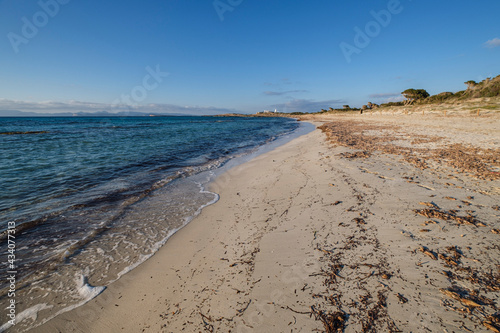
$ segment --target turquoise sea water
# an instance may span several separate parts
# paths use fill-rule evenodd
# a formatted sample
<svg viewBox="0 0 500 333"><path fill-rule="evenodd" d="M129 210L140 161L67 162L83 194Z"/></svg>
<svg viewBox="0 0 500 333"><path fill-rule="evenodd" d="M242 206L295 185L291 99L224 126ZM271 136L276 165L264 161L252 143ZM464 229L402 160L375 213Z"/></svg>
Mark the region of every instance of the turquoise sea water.
<svg viewBox="0 0 500 333"><path fill-rule="evenodd" d="M295 130L300 126L296 121L282 118L195 117L55 118L0 118L0 241L5 249L7 222L14 222L16 227L16 297L18 314L23 313L26 318L10 330L24 329L35 326L47 318L83 303L97 294L107 285L152 255L173 233L191 220L203 206L217 201L217 194L205 191L203 184L210 180L211 172L234 158ZM7 301L8 282L2 279L0 298L2 305ZM8 270L6 252L1 252L2 273ZM7 318L2 307L0 326ZM38 318L30 317L33 313L38 313Z"/></svg>

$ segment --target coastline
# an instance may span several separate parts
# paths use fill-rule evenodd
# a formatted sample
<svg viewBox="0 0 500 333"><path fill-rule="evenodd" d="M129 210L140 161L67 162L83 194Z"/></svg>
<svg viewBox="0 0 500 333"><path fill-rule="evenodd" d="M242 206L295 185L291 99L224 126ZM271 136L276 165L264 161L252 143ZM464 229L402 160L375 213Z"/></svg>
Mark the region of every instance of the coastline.
<svg viewBox="0 0 500 333"><path fill-rule="evenodd" d="M26 179L40 179L33 191L23 186L23 179L14 177L15 172L7 172L2 179L7 185L11 175L18 180L5 190L2 216L7 220L14 220L17 239L16 304L14 321L13 308L0 311L5 319L0 325L0 333L16 323L12 331L24 331L85 303L121 276L146 260L176 231L198 214L202 207L216 199L216 195L202 190L204 185L228 165L236 163L263 146L269 146L292 136L301 123L284 119L212 119L191 117L170 119L107 118L91 119L27 119L25 125L7 121L5 127L28 126L51 130L46 136L20 135L12 149L4 149L4 157L14 153L22 146L37 146L32 155L24 155L24 160L38 163L37 152L47 150L46 168L31 168L29 163L18 163L18 167L32 170L26 173ZM79 150L73 162L66 161L64 152L55 153L49 149L54 141L70 150L82 135L87 134L89 125L95 135L92 148ZM99 145L100 154L94 150L102 134L132 138L132 142L125 140L109 140ZM1 299L8 304L14 296L3 281ZM131 162L126 168L114 162L127 155ZM6 213L6 208L24 193L31 193L23 198ZM175 135L176 140L160 140L171 136L184 128L186 135ZM90 165L77 162L93 157L97 162ZM71 130L77 133L69 139L64 133ZM65 175L62 180L57 176L58 172ZM71 173L81 175L72 180ZM143 135L152 131L158 135ZM190 135L193 131L198 133L198 137ZM107 172L93 172L96 168ZM54 132L52 128L59 128L60 132ZM7 251L3 258L7 263ZM77 183L83 185L75 189ZM34 201L33 207L27 204Z"/></svg>
<svg viewBox="0 0 500 333"><path fill-rule="evenodd" d="M486 248L498 241L498 213L492 207L499 201L498 182L449 176L448 170L420 169L399 159L396 155L374 153L366 158L345 158L351 149L327 142L323 133L316 130L223 173L207 189L220 195L220 201L204 209L193 221L173 235L153 257L112 284L97 298L36 328L36 332L116 332L143 332L214 331L254 332L282 331L305 332L325 329L327 324L346 326L346 332L364 331L370 325L381 330L420 331L425 327L431 330L487 330L486 317L474 321L474 305L468 322L458 310L463 302L446 296L441 290L453 292L453 276L442 274L443 270L459 276L449 265L473 267L477 272L488 269L495 274L500 259L498 247ZM436 218L431 222L414 212L424 207L421 203L433 203L446 211L459 208L458 216L468 210L487 227L457 224ZM499 295L471 282L460 280L462 287L480 291L477 296L460 294L463 298L475 301L487 315L495 309ZM498 148L498 138L486 131L480 135L460 136L466 142L482 138ZM323 117L312 120L318 121L371 119L366 117ZM447 251L451 246L456 249L453 259ZM413 130L427 125L412 123ZM468 120L463 120L463 127L468 127Z"/></svg>

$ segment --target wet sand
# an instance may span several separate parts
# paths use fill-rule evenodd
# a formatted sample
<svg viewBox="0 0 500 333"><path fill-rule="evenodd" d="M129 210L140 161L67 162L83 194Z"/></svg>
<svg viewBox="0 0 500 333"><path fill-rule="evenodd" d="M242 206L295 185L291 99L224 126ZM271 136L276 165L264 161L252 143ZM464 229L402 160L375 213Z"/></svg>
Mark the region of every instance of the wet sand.
<svg viewBox="0 0 500 333"><path fill-rule="evenodd" d="M221 196L216 204L205 208L197 218L178 232L149 260L111 285L98 297L81 307L61 315L34 330L38 332L335 332L443 332L494 331L500 327L499 311L500 289L500 184L498 175L500 135L498 129L499 117L495 115L478 119L441 117L355 115L313 118L317 125L334 122L232 169L220 176L209 188Z"/></svg>

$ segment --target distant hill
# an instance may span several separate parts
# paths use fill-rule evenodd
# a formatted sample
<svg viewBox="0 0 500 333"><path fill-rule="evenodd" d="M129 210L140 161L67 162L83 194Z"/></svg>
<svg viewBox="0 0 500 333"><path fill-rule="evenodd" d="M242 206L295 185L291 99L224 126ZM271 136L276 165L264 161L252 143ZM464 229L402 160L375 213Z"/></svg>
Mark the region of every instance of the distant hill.
<svg viewBox="0 0 500 333"><path fill-rule="evenodd" d="M25 112L17 110L0 110L0 117L27 117L40 116L40 114L32 112Z"/></svg>
<svg viewBox="0 0 500 333"><path fill-rule="evenodd" d="M413 104L417 105L447 103L451 103L478 98L500 97L500 74L493 79L489 78L479 82L476 82L472 80L465 82L467 89L455 93L449 92L444 92L421 99L415 100ZM402 102L394 102L382 104L380 106L384 107L396 106L400 106L405 104L403 100Z"/></svg>
<svg viewBox="0 0 500 333"><path fill-rule="evenodd" d="M500 75L492 79L488 78L480 82L476 82L472 80L465 82L467 86L466 90L459 91L455 93L449 92L444 92L419 100L417 104L429 104L445 102L449 102L462 101L470 99L479 98L495 97L500 96Z"/></svg>
<svg viewBox="0 0 500 333"><path fill-rule="evenodd" d="M455 93L456 96L461 99L467 98L471 98L490 97L500 96L500 74L498 76L492 79L488 78L478 83L474 81L468 81L464 83L468 85L467 90Z"/></svg>
<svg viewBox="0 0 500 333"><path fill-rule="evenodd" d="M128 112L124 112L112 113L107 111L91 112L83 112L71 113L67 112L63 113L44 113L28 112L16 110L0 110L0 117L135 117L158 116L193 116L188 114L174 113L169 114L167 113L163 114L157 113Z"/></svg>
<svg viewBox="0 0 500 333"><path fill-rule="evenodd" d="M467 89L453 93L454 92L444 92L430 96L428 92L424 89L407 89L400 94L407 99L403 101L383 103L379 105L369 102L360 108L352 108L345 104L342 109L335 109L331 107L317 112L296 112L289 114L278 114L275 116L297 116L309 114L336 114L372 112L376 110L380 112L404 110L402 112L409 112L410 108L419 109L423 112L431 112L431 110L439 110L448 108L452 105L454 112L473 112L477 114L479 111L484 112L496 112L500 111L500 75L490 78L477 82L471 80L463 83L467 86Z"/></svg>

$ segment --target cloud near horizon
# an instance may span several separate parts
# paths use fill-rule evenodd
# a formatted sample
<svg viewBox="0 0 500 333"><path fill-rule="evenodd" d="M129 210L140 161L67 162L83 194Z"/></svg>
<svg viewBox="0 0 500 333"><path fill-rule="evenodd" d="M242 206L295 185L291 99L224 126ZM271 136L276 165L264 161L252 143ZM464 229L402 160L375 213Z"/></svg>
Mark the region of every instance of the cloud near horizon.
<svg viewBox="0 0 500 333"><path fill-rule="evenodd" d="M378 100L379 103L398 102L405 100L405 98L400 94L402 93L382 93L378 94L370 94L369 97Z"/></svg>
<svg viewBox="0 0 500 333"><path fill-rule="evenodd" d="M401 94L399 93L381 93L379 94L370 94L369 97L372 98L378 98L376 99L383 98L388 98L401 96Z"/></svg>
<svg viewBox="0 0 500 333"><path fill-rule="evenodd" d="M266 91L262 92L266 95L271 96L281 96L286 94L295 93L304 93L309 92L306 90L287 90L289 91L284 91L280 92L276 91Z"/></svg>
<svg viewBox="0 0 500 333"><path fill-rule="evenodd" d="M0 98L0 117L2 111L8 111L15 110L27 112L48 113L57 113L68 112L72 113L81 112L96 112L105 111L113 113L131 111L149 113L181 113L193 115L208 115L239 112L237 110L224 108L196 106L182 106L171 104L155 104L135 105L115 104L99 103L76 101L63 102L49 101L36 102L26 101L18 101Z"/></svg>
<svg viewBox="0 0 500 333"><path fill-rule="evenodd" d="M294 99L290 101L283 103L271 105L271 109L277 109L278 111L291 113L292 112L317 112L323 109L328 109L329 107L338 108L342 106L342 104L346 104L346 101L340 99L334 100L317 101L306 99Z"/></svg>
<svg viewBox="0 0 500 333"><path fill-rule="evenodd" d="M500 38L494 38L484 43L484 46L488 48L492 48L499 47L500 45Z"/></svg>

